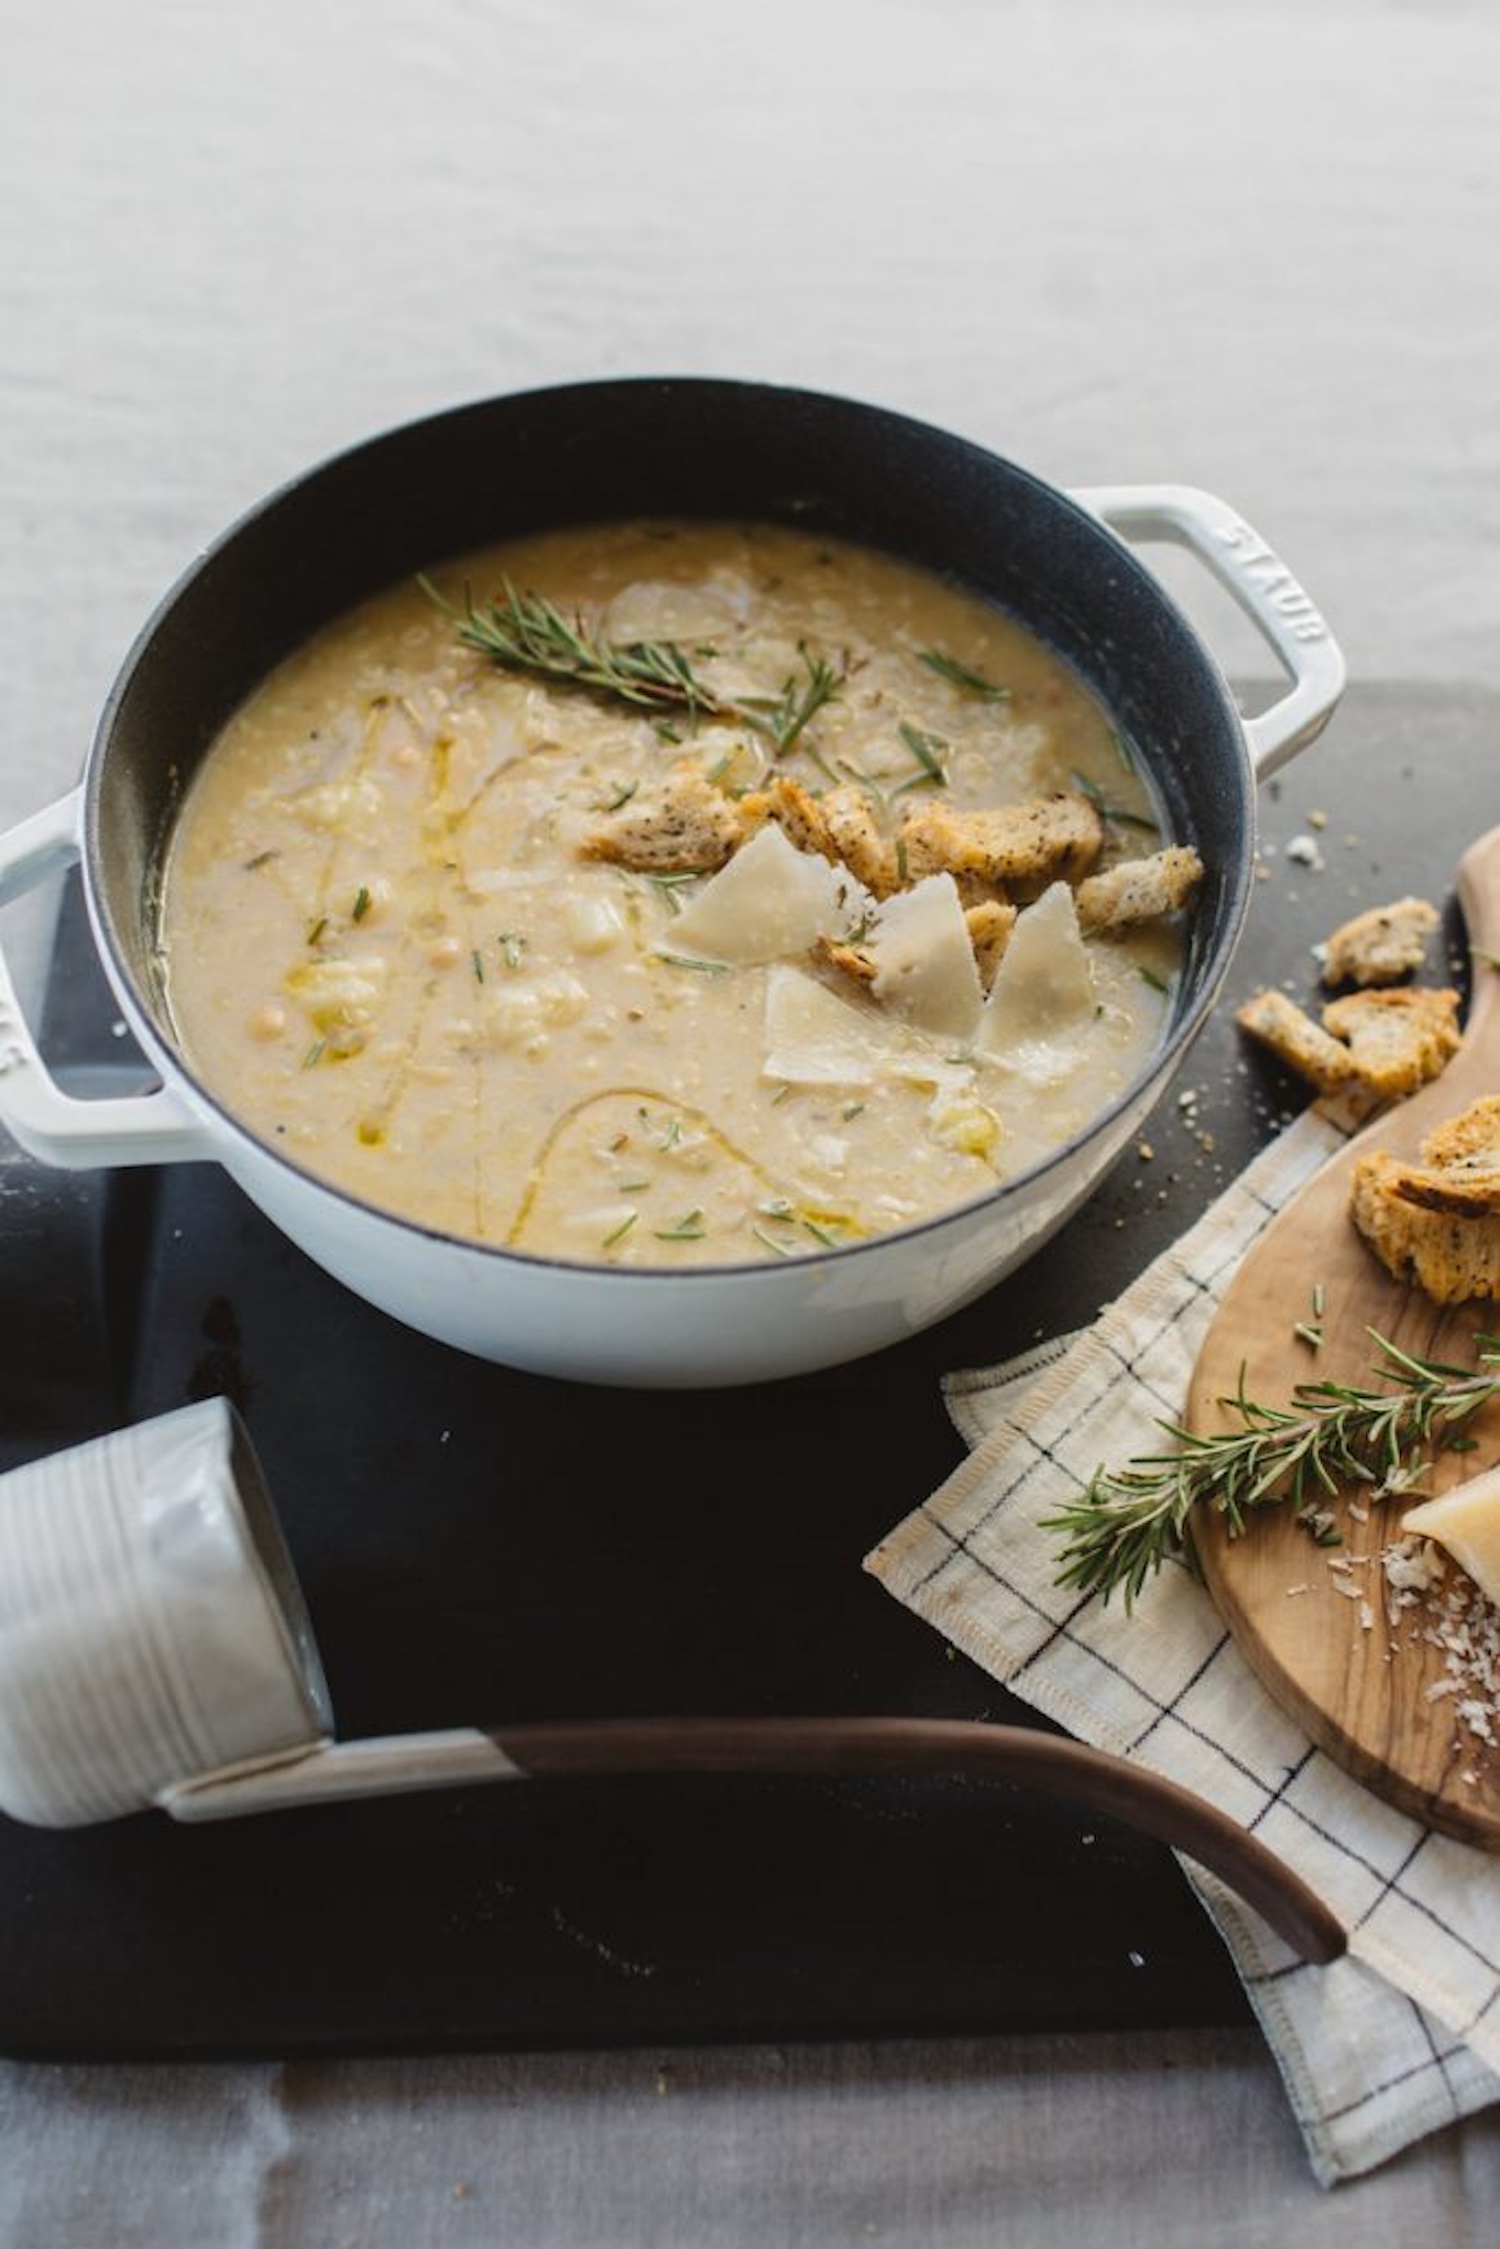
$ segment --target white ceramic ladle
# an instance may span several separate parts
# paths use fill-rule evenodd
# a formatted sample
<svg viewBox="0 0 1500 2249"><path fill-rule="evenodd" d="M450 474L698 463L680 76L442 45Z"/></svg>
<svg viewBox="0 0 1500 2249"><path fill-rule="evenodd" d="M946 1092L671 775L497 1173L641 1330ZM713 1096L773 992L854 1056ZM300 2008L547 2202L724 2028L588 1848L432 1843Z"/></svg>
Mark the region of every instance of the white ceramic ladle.
<svg viewBox="0 0 1500 2249"><path fill-rule="evenodd" d="M221 1398L115 1433L0 1476L0 1809L29 1824L68 1828L157 1806L188 1822L399 1791L534 1777L642 1772L957 1771L1018 1781L1130 1823L1187 1854L1236 1889L1303 1958L1327 1962L1344 1951L1344 1931L1327 1907L1260 1842L1215 1808L1145 1769L1037 1729L915 1718L660 1718L461 1729L340 1743L305 1603L245 1428Z"/></svg>

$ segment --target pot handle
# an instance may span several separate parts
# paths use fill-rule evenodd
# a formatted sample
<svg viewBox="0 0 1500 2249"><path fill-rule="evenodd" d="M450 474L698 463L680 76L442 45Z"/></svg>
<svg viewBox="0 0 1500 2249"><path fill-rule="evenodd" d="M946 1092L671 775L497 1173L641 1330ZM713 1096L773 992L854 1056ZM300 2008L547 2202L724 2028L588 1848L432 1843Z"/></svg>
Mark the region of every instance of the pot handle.
<svg viewBox="0 0 1500 2249"><path fill-rule="evenodd" d="M1273 550L1225 503L1202 489L1174 486L1098 487L1074 491L1071 496L1127 541L1167 541L1190 550L1229 593L1271 647L1292 682L1289 691L1267 710L1242 722L1257 780L1271 774L1318 735L1343 691L1347 675L1343 655L1317 608Z"/></svg>
<svg viewBox="0 0 1500 2249"><path fill-rule="evenodd" d="M92 1168L205 1158L214 1154L206 1131L186 1105L167 1089L134 1096L81 1100L65 1093L47 1071L25 1020L3 949L0 943L0 1121L24 1150L44 1162L64 1168ZM0 837L0 906L7 904L81 857L83 790L78 788Z"/></svg>

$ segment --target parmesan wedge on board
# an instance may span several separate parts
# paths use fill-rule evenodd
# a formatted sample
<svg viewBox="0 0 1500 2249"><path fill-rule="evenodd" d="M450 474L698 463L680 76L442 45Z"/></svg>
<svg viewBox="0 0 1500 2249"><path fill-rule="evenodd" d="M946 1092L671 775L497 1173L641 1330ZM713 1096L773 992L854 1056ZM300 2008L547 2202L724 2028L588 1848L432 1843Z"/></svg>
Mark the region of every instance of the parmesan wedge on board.
<svg viewBox="0 0 1500 2249"><path fill-rule="evenodd" d="M1401 1523L1402 1533L1430 1538L1445 1548L1494 1604L1500 1605L1500 1465L1406 1512Z"/></svg>

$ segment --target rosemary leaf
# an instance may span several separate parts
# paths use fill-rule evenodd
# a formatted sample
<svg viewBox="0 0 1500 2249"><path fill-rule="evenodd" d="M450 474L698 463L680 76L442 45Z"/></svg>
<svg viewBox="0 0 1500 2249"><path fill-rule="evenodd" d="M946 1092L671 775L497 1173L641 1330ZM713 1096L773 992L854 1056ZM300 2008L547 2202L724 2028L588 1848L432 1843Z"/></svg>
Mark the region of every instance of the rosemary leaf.
<svg viewBox="0 0 1500 2249"><path fill-rule="evenodd" d="M652 873L645 877L646 882L662 896L673 915L683 912L683 902L679 894L684 887L695 883L702 879L697 871L684 871L676 873Z"/></svg>
<svg viewBox="0 0 1500 2249"><path fill-rule="evenodd" d="M900 784L891 794L893 798L915 788L930 785L944 787L948 786L948 774L938 754L949 745L940 737L926 732L903 720L898 729L903 742L920 767L918 774Z"/></svg>
<svg viewBox="0 0 1500 2249"><path fill-rule="evenodd" d="M711 976L720 976L729 973L728 963L657 949L655 957L669 965Z"/></svg>
<svg viewBox="0 0 1500 2249"><path fill-rule="evenodd" d="M1160 834L1160 823L1154 819L1108 801L1098 783L1088 776L1075 770L1072 775L1073 786L1092 802L1101 819L1110 825L1131 827L1154 834Z"/></svg>
<svg viewBox="0 0 1500 2249"><path fill-rule="evenodd" d="M799 655L807 677L799 684L795 677L788 679L779 697L746 697L730 707L733 715L770 742L778 759L787 755L817 712L840 695L845 675L836 671L824 660L811 654L805 643L799 646ZM834 777L818 758L817 762L833 781Z"/></svg>
<svg viewBox="0 0 1500 2249"><path fill-rule="evenodd" d="M884 805L889 802L888 793L876 779L850 760L840 758L836 761L838 773L864 790L879 804Z"/></svg>
<svg viewBox="0 0 1500 2249"><path fill-rule="evenodd" d="M691 1241L705 1238L706 1231L701 1210L696 1209L686 1214L672 1228L655 1230L655 1238L664 1241Z"/></svg>
<svg viewBox="0 0 1500 2249"><path fill-rule="evenodd" d="M919 661L950 684L963 688L989 702L1009 700L1013 691L1009 687L993 683L974 670L934 647L917 651Z"/></svg>

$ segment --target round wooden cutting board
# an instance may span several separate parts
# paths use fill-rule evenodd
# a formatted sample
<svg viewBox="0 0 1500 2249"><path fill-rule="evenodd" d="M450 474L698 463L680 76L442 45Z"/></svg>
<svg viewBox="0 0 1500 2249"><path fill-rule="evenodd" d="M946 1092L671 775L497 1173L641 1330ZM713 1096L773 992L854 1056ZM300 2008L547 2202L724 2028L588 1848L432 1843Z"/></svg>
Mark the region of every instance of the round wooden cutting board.
<svg viewBox="0 0 1500 2249"><path fill-rule="evenodd" d="M1397 1536L1402 1501L1373 1502L1358 1488L1330 1502L1343 1544L1321 1548L1287 1506L1270 1506L1251 1518L1245 1536L1230 1540L1218 1515L1205 1513L1195 1527L1195 1544L1207 1584L1236 1641L1267 1688L1330 1756L1378 1794L1428 1825L1500 1853L1500 1755L1459 1722L1452 1696L1428 1693L1444 1676L1443 1653L1421 1636L1436 1621L1440 1592L1389 1619L1380 1549ZM1372 1329L1413 1354L1471 1367L1478 1334L1500 1330L1500 1310L1492 1301L1440 1308L1415 1287L1394 1282L1356 1231L1348 1212L1350 1174L1360 1154L1375 1147L1414 1159L1424 1135L1484 1093L1500 1093L1500 973L1488 963L1500 959L1500 833L1498 828L1473 845L1460 866L1457 888L1474 956L1473 994L1464 1045L1439 1079L1364 1130L1298 1193L1247 1255L1223 1298L1194 1372L1185 1414L1198 1434L1237 1425L1221 1402L1239 1389L1268 1403L1286 1403L1297 1383L1332 1379L1369 1384L1379 1380ZM1479 1449L1439 1455L1426 1488L1437 1493L1500 1458L1500 1402L1492 1402L1467 1426ZM1323 1345L1315 1351L1294 1332L1297 1321L1312 1323L1315 1290L1321 1291Z"/></svg>

